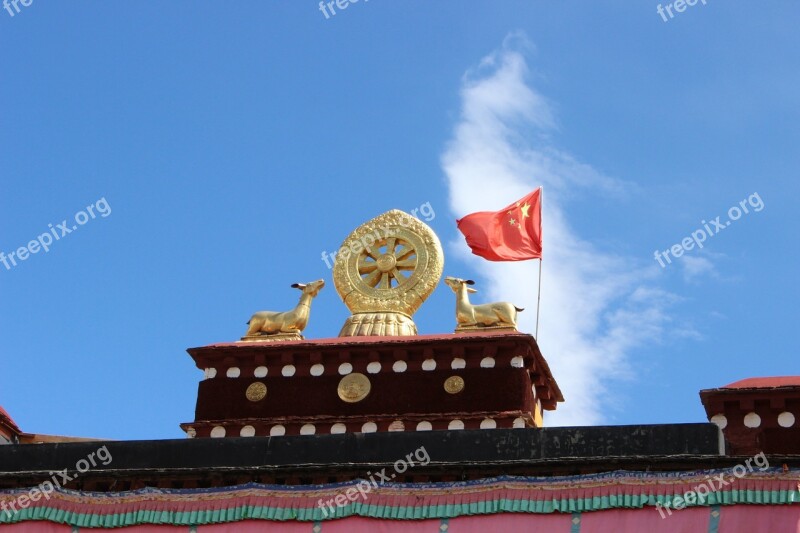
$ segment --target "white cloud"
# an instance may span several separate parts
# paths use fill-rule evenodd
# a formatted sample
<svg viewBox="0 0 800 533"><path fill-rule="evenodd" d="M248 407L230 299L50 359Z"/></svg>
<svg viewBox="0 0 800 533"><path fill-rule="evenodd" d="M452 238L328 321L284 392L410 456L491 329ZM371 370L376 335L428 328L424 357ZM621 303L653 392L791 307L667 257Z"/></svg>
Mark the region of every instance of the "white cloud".
<svg viewBox="0 0 800 533"><path fill-rule="evenodd" d="M638 268L632 260L600 251L577 235L570 225L563 205L575 195L588 193L615 196L628 188L623 182L605 176L552 144L549 134L557 128L551 103L528 84L529 70L519 44L529 46L525 40L517 36L508 38L500 50L483 59L478 68L465 74L461 88L462 108L453 136L441 158L449 184L451 209L458 218L470 212L499 209L543 185L544 252L540 346L567 400L555 413L547 413L547 425L586 425L606 422L607 406L616 403L607 387L610 379L631 378L634 374L628 360L632 349L658 340L669 317L664 310L676 300L671 294L647 286L654 269ZM474 301L509 300L527 309L520 317L520 330L534 332L538 265L533 261L514 263L493 263L471 255L463 239L450 243L450 249L481 273ZM465 273L451 272L445 274L459 276Z"/></svg>
<svg viewBox="0 0 800 533"><path fill-rule="evenodd" d="M691 282L696 281L700 276L707 275L719 280L719 276L715 267L715 266L709 258L701 256L695 256L685 255L680 259L680 263L683 269L683 277L686 282Z"/></svg>

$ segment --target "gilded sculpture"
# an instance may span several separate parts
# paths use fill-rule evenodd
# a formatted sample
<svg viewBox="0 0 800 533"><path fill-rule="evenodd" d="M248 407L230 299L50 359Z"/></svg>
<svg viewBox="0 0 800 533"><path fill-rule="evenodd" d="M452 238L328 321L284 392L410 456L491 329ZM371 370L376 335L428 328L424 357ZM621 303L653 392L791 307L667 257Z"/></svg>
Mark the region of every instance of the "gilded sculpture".
<svg viewBox="0 0 800 533"><path fill-rule="evenodd" d="M456 295L456 319L457 323L456 332L492 329L511 330L516 331L517 319L517 313L525 310L507 302L497 302L474 305L470 303L468 294L478 292L471 287L476 282L453 277L446 277L445 282L453 291Z"/></svg>
<svg viewBox="0 0 800 533"><path fill-rule="evenodd" d="M334 284L338 293L352 314L341 329L339 336L364 336L368 335L399 336L416 335L417 331L412 316L440 282L444 264L443 252L438 238L431 228L418 219L400 210L391 210L361 225L348 236L340 249L346 252L337 254L333 269Z"/></svg>
<svg viewBox="0 0 800 533"><path fill-rule="evenodd" d="M291 287L302 291L298 304L294 309L285 312L265 311L256 312L247 323L249 326L246 334L241 340L246 341L300 340L303 340L301 333L307 325L310 313L311 301L325 285L325 281L321 279L306 284L300 283L291 284Z"/></svg>
<svg viewBox="0 0 800 533"><path fill-rule="evenodd" d="M440 242L433 230L420 220L402 211L394 209L380 215L358 227L343 242L333 267L333 279L337 292L351 313L338 336L412 336L418 333L412 317L437 286L442 277L444 258ZM456 293L456 333L485 330L503 330L516 331L518 313L524 310L507 301L471 305L468 294L478 292L471 287L475 281L447 276L445 283ZM243 341L303 340L301 333L307 325L312 300L326 284L323 279L304 284L298 283L290 285L303 291L295 309L283 312L260 311L252 315ZM347 396L364 383L347 383ZM453 379L448 388L455 389L457 380Z"/></svg>

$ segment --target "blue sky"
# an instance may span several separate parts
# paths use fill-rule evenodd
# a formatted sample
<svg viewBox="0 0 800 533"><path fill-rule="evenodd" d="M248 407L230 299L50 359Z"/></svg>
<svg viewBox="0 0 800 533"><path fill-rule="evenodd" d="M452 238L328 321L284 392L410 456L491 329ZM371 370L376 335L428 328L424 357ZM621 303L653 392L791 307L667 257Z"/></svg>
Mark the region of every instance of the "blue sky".
<svg viewBox="0 0 800 533"><path fill-rule="evenodd" d="M435 215L429 223L445 245L445 274L474 278L481 298L512 300L526 308L521 329L533 331L536 263L489 263L470 255L453 222L470 211L499 209L544 184L544 263L540 344L568 400L549 421L558 425L690 422L705 420L697 392L750 376L799 375L793 332L798 298L798 170L800 166L800 5L790 0L753 4L707 0L663 22L653 2L480 2L362 0L326 19L315 2L34 2L13 15L0 9L0 250L7 255L103 198L111 214L96 217L8 270L0 263L0 402L26 431L125 439L182 437L178 424L192 420L199 372L185 348L239 339L252 311L291 308L298 298L290 283L324 278L330 282L314 302L306 338L334 337L349 314L335 292L320 252L335 250L353 228L391 207L409 211L429 201ZM668 248L756 193L762 205L662 269L652 254ZM450 332L454 325L454 296L443 283L414 318L422 333Z"/></svg>

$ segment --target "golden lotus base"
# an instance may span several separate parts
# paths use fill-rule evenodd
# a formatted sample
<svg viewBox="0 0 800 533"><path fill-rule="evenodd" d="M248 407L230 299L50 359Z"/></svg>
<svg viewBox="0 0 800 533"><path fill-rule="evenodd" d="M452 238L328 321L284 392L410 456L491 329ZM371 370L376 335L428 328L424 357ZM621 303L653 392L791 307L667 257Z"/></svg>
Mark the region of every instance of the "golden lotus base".
<svg viewBox="0 0 800 533"><path fill-rule="evenodd" d="M417 329L415 324L411 318L405 314L394 312L370 312L368 313L358 313L349 317L339 333L339 337L358 336L413 336L417 335Z"/></svg>
<svg viewBox="0 0 800 533"><path fill-rule="evenodd" d="M304 337L299 333L279 333L275 334L271 334L251 335L242 337L239 342L270 342L289 341L304 340Z"/></svg>
<svg viewBox="0 0 800 533"><path fill-rule="evenodd" d="M454 332L457 333L469 333L490 331L507 332L518 332L517 328L513 326L484 326L476 325L474 326L457 326Z"/></svg>

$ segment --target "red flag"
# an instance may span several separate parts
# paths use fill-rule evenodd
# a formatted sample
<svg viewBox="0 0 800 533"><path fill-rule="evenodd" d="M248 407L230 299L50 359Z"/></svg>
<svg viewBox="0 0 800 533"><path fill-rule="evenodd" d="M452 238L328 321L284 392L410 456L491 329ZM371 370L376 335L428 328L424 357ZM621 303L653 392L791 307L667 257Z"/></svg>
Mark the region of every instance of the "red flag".
<svg viewBox="0 0 800 533"><path fill-rule="evenodd" d="M458 228L464 235L473 253L490 261L517 261L542 258L541 192L540 188L516 202L497 212L478 212L470 214L457 221Z"/></svg>

